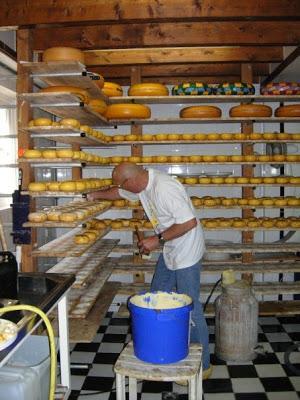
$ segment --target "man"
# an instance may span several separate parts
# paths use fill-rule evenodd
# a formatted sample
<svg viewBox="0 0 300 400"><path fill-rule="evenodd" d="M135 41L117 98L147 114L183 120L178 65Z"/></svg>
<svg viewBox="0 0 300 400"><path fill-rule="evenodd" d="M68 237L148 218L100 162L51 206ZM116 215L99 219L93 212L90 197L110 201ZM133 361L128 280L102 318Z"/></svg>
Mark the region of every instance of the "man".
<svg viewBox="0 0 300 400"><path fill-rule="evenodd" d="M168 175L153 169L146 170L141 166L128 162L123 162L114 169L112 176L114 187L89 194L88 200L105 199L113 200L123 198L130 200L140 200L146 214L154 227L155 234L144 238L138 244L141 253L147 253L163 245L163 252L159 256L151 286L151 291L170 291L176 287L177 293L185 293L193 299L194 307L191 316L192 323L190 341L202 343L203 349L203 379L208 378L212 370L210 363L208 328L203 313L202 305L199 300L201 259L205 250L203 232L190 199L181 183Z"/></svg>

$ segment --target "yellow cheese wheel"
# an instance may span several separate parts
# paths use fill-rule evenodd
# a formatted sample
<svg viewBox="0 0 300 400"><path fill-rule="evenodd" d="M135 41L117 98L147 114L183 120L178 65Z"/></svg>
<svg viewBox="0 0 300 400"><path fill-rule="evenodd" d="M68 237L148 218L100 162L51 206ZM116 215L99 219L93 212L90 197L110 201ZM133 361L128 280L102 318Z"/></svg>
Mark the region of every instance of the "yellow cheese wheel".
<svg viewBox="0 0 300 400"><path fill-rule="evenodd" d="M80 50L75 48L69 47L53 47L46 49L43 53L43 60L44 62L55 61L78 61L84 64L84 53Z"/></svg>
<svg viewBox="0 0 300 400"><path fill-rule="evenodd" d="M155 156L155 161L159 163L166 163L168 161L168 157L167 156L159 155L160 156Z"/></svg>
<svg viewBox="0 0 300 400"><path fill-rule="evenodd" d="M102 91L106 96L111 97L118 97L123 95L123 91L122 87L118 84L117 83L109 82L105 81L103 86Z"/></svg>
<svg viewBox="0 0 300 400"><path fill-rule="evenodd" d="M132 134L128 134L130 135L125 135L125 140L128 141L135 141L139 139L138 136L139 135Z"/></svg>
<svg viewBox="0 0 300 400"><path fill-rule="evenodd" d="M58 158L72 158L73 156L73 151L70 149L57 149L56 152Z"/></svg>
<svg viewBox="0 0 300 400"><path fill-rule="evenodd" d="M56 150L48 149L47 150L43 150L42 153L42 157L48 159L52 159L57 158L57 155Z"/></svg>
<svg viewBox="0 0 300 400"><path fill-rule="evenodd" d="M33 120L33 125L36 126L51 126L52 124L52 123L51 119L47 118L38 118Z"/></svg>
<svg viewBox="0 0 300 400"><path fill-rule="evenodd" d="M108 106L105 115L107 119L143 119L150 118L151 116L151 112L150 108L144 105L140 104L131 104L123 103L121 104L112 104Z"/></svg>
<svg viewBox="0 0 300 400"><path fill-rule="evenodd" d="M60 183L61 182L49 182L47 185L47 189L50 191L59 191Z"/></svg>
<svg viewBox="0 0 300 400"><path fill-rule="evenodd" d="M41 212L33 212L28 214L28 220L31 222L43 222L47 220L47 215L45 213Z"/></svg>
<svg viewBox="0 0 300 400"><path fill-rule="evenodd" d="M92 73L94 74L92 75L94 79L93 80L100 89L102 89L104 85L104 79L102 75L96 73Z"/></svg>
<svg viewBox="0 0 300 400"><path fill-rule="evenodd" d="M177 156L173 155L175 156L169 156L168 159L169 162L176 162L174 163L180 162L182 161L182 157L181 156Z"/></svg>
<svg viewBox="0 0 300 400"><path fill-rule="evenodd" d="M141 140L144 141L153 141L155 138L154 139L153 135L149 134L142 134L144 135L140 136Z"/></svg>
<svg viewBox="0 0 300 400"><path fill-rule="evenodd" d="M194 136L193 134L182 134L181 137L182 140L193 140Z"/></svg>
<svg viewBox="0 0 300 400"><path fill-rule="evenodd" d="M24 158L38 158L42 157L42 152L40 150L30 149L26 149L23 155Z"/></svg>
<svg viewBox="0 0 300 400"><path fill-rule="evenodd" d="M107 109L107 105L104 100L100 99L90 99L89 103L89 107L91 107L93 111L94 111L102 115L105 114L105 113Z"/></svg>
<svg viewBox="0 0 300 400"><path fill-rule="evenodd" d="M59 211L51 211L47 213L47 220L50 221L59 221L59 219L61 212Z"/></svg>
<svg viewBox="0 0 300 400"><path fill-rule="evenodd" d="M209 133L211 134L207 134L207 140L214 141L219 139L219 135L216 133Z"/></svg>
<svg viewBox="0 0 300 400"><path fill-rule="evenodd" d="M155 140L158 141L164 141L168 140L168 135L166 134L160 133L162 134L156 134L155 136Z"/></svg>
<svg viewBox="0 0 300 400"><path fill-rule="evenodd" d="M140 163L142 161L142 157L138 156L130 156L129 158L128 156L128 161L131 162L136 163Z"/></svg>
<svg viewBox="0 0 300 400"><path fill-rule="evenodd" d="M76 190L76 183L71 181L64 181L66 182L61 182L59 188L60 191L67 192L72 192Z"/></svg>
<svg viewBox="0 0 300 400"><path fill-rule="evenodd" d="M72 222L76 220L77 218L76 214L74 213L68 212L64 212L60 214L59 219L60 221L65 222Z"/></svg>
<svg viewBox="0 0 300 400"><path fill-rule="evenodd" d="M275 116L278 117L299 117L300 115L300 105L298 104L292 104L294 105L289 105L278 107L275 111Z"/></svg>
<svg viewBox="0 0 300 400"><path fill-rule="evenodd" d="M181 110L180 113L180 117L183 118L217 118L221 117L221 109L217 107L213 106L204 106L200 105L202 106L193 106L187 107Z"/></svg>
<svg viewBox="0 0 300 400"><path fill-rule="evenodd" d="M90 238L86 235L82 234L76 234L74 238L74 242L77 244L88 244L90 242Z"/></svg>
<svg viewBox="0 0 300 400"><path fill-rule="evenodd" d="M234 184L235 182L235 177L226 177L224 180L225 183L228 184Z"/></svg>
<svg viewBox="0 0 300 400"><path fill-rule="evenodd" d="M189 161L194 163L201 162L202 158L202 156L200 155L193 155L189 156Z"/></svg>
<svg viewBox="0 0 300 400"><path fill-rule="evenodd" d="M90 98L90 97L87 91L81 88L72 86L51 86L44 88L40 89L41 94L42 93L53 93L51 92L58 93L71 93L79 97L81 101L85 102L83 103L88 103Z"/></svg>
<svg viewBox="0 0 300 400"><path fill-rule="evenodd" d="M125 141L125 136L123 135L114 135L112 138L112 140L118 142Z"/></svg>
<svg viewBox="0 0 300 400"><path fill-rule="evenodd" d="M28 189L30 191L37 192L41 191L45 191L47 187L46 184L47 183L39 182L31 182L30 184L29 182Z"/></svg>
<svg viewBox="0 0 300 400"><path fill-rule="evenodd" d="M140 84L135 84L130 87L128 91L128 96L168 96L169 94L168 88L162 84L158 83L138 83Z"/></svg>
<svg viewBox="0 0 300 400"><path fill-rule="evenodd" d="M76 181L75 183L76 191L82 191L86 189L86 183L83 181Z"/></svg>
<svg viewBox="0 0 300 400"><path fill-rule="evenodd" d="M203 133L196 133L198 134L194 134L194 140L205 141L207 139L207 135Z"/></svg>
<svg viewBox="0 0 300 400"><path fill-rule="evenodd" d="M173 141L180 140L182 139L179 134L168 134L167 137L168 140Z"/></svg>
<svg viewBox="0 0 300 400"><path fill-rule="evenodd" d="M235 106L231 108L229 113L231 117L270 117L272 114L272 108L268 106L260 104L240 104L242 105Z"/></svg>
<svg viewBox="0 0 300 400"><path fill-rule="evenodd" d="M153 157L151 156L143 156L142 158L142 162L145 163L152 163L153 161Z"/></svg>
<svg viewBox="0 0 300 400"><path fill-rule="evenodd" d="M68 127L72 127L76 129L79 129L80 127L80 122L77 120L73 118L65 118L61 120L60 121L60 125L63 126Z"/></svg>

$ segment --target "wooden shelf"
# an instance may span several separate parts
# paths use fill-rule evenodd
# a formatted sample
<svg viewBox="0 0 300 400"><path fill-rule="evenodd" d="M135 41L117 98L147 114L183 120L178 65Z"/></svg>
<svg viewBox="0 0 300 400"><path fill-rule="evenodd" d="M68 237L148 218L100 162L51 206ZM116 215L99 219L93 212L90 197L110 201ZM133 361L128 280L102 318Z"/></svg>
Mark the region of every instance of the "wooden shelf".
<svg viewBox="0 0 300 400"><path fill-rule="evenodd" d="M160 145L181 144L208 144L206 145L215 144L239 144L248 143L252 144L259 143L299 143L300 141L299 139L288 139L284 140L284 139L280 140L276 139L270 140L265 139L255 140L248 139L244 140L170 140L160 141L156 140L148 141L139 140L133 141L111 141L107 143L104 143L108 146L131 145L135 144L144 145L156 145L156 144Z"/></svg>
<svg viewBox="0 0 300 400"><path fill-rule="evenodd" d="M71 231L61 236L50 242L49 242L37 249L33 250L32 256L37 257L78 257L84 254L88 249L95 244L95 242L91 242L87 244L74 244L74 236L82 232L82 228L76 228ZM100 236L95 240L98 241L103 237L110 231L109 226L102 231Z"/></svg>
<svg viewBox="0 0 300 400"><path fill-rule="evenodd" d="M219 226L217 227L211 228L205 227L204 225L202 226L204 231L229 231L227 230L234 231L280 231L278 230L284 231L291 230L296 231L300 231L300 226L299 228L289 227L279 228L281 227L272 227L268 228L260 226L261 227L253 227L255 228L245 226L236 228L236 227L229 226L231 227L223 227ZM111 228L112 231L118 231L122 232L127 231L134 232L135 230L134 228L126 227L122 228L118 228L118 229ZM153 232L153 229L140 227L139 228L140 231L146 231Z"/></svg>
<svg viewBox="0 0 300 400"><path fill-rule="evenodd" d="M91 97L101 97L107 103L109 102L109 98L103 94L101 90L95 82L96 75L87 71L85 65L77 61L30 62L22 62L21 60L22 67L27 70L32 78L37 78L45 83L49 86L54 86L59 85L79 87L88 91Z"/></svg>
<svg viewBox="0 0 300 400"><path fill-rule="evenodd" d="M51 168L63 168L82 167L82 168L86 166L101 166L102 164L81 160L69 158L30 158L20 158L17 162L24 163L29 163L33 167L39 168L44 167Z"/></svg>
<svg viewBox="0 0 300 400"><path fill-rule="evenodd" d="M282 164L286 165L291 164L299 164L300 162L300 161L268 161L264 162L260 161L249 161L233 162L229 161L225 162L220 161L206 162L202 161L204 162L162 162L164 163L156 162L147 163L139 162L135 163L138 165L148 165L153 166L157 165L164 166L181 166L198 165L202 166L211 165L259 165ZM97 165L101 168L106 167L113 167L119 164L117 163L110 163L108 164L103 164ZM200 173L199 176L201 175Z"/></svg>
<svg viewBox="0 0 300 400"><path fill-rule="evenodd" d="M45 127L28 127L22 129L30 134L32 139L38 138L42 138L54 141L60 143L71 144L77 144L83 147L88 146L106 146L109 144L97 138L80 131L80 129L61 127L43 126Z"/></svg>
<svg viewBox="0 0 300 400"><path fill-rule="evenodd" d="M104 186L96 189L91 189L83 191L73 192L53 191L39 191L41 192L35 191L21 191L22 196L23 195L29 195L33 198L48 197L63 197L72 198L70 197L79 198L77 197L82 198L88 193L94 192L99 190L103 190L108 188L108 186Z"/></svg>
<svg viewBox="0 0 300 400"><path fill-rule="evenodd" d="M81 220L77 220L73 222L66 222L52 221L36 222L32 222L28 221L23 224L23 227L40 228L59 228L57 227L66 228L74 228L78 226L83 224L92 218L100 215L110 209L110 208L109 204L108 206L101 210L96 212L91 213L89 216ZM75 208L74 211L67 211L70 212L76 212Z"/></svg>
<svg viewBox="0 0 300 400"><path fill-rule="evenodd" d="M50 93L24 93L19 95L19 100L28 101L32 108L39 108L49 113L61 118L75 118L82 124L86 124L92 126L104 126L111 125L105 118L98 113L94 112L88 105L82 103L79 98L75 94L67 93L54 92Z"/></svg>
<svg viewBox="0 0 300 400"><path fill-rule="evenodd" d="M203 118L199 119L195 118L171 118L161 119L157 118L151 119L120 120L109 120L109 124L114 126L123 125L153 125L157 124L161 125L166 124L189 124L212 123L236 123L251 122L255 123L264 122L270 123L295 122L300 122L300 117L285 117L287 118L279 117L257 117L245 118L247 117L239 118L232 118L224 117L222 118Z"/></svg>
<svg viewBox="0 0 300 400"><path fill-rule="evenodd" d="M233 254L248 253L276 253L281 252L279 253L299 252L300 247L300 243L281 243L279 248L277 243L253 243L249 244L237 243L230 243L227 245L206 245L206 253L229 253ZM113 252L118 253L124 253L131 254L136 251L137 251L137 247L133 245L120 244L114 248ZM160 248L152 251L151 253L162 253ZM132 264L132 259L130 260L131 264Z"/></svg>
<svg viewBox="0 0 300 400"><path fill-rule="evenodd" d="M185 96L171 95L169 96L134 96L114 97L109 100L114 104L119 103L128 103L151 104L183 104L206 103L231 103L235 102L242 103L248 103L257 101L264 102L275 102L298 101L300 100L300 95L282 95L278 96L256 95L187 95Z"/></svg>

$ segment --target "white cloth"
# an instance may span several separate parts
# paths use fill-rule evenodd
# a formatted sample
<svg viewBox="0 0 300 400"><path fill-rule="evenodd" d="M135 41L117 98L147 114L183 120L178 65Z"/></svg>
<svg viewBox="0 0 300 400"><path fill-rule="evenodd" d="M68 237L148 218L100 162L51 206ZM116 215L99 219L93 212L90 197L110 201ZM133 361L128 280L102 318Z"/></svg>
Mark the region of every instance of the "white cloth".
<svg viewBox="0 0 300 400"><path fill-rule="evenodd" d="M148 170L149 177L147 187L141 192L136 194L119 188L120 196L131 201L140 199L143 207L157 234L164 231L174 224L182 224L196 217L196 214L193 205L182 184L174 178L164 173L153 169ZM201 259L204 253L205 249L203 230L198 220L197 226L181 236L172 240L166 241L163 250L164 259L166 264L169 269L174 270L185 268L193 265Z"/></svg>

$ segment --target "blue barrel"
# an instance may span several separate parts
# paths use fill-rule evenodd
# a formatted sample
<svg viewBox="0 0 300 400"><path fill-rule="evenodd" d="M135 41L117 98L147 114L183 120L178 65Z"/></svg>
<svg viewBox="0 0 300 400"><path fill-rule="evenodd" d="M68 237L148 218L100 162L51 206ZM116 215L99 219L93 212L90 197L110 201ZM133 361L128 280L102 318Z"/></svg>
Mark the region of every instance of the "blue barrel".
<svg viewBox="0 0 300 400"><path fill-rule="evenodd" d="M152 300L162 292L154 292L133 296L128 300L128 305L131 315L132 333L134 352L136 357L143 361L158 364L166 364L178 362L186 357L189 351L189 341L190 313L193 308L192 300L189 296L175 293L163 293L175 297L181 305L175 307L177 308L152 308L148 301L150 295ZM142 297L142 299L146 304L141 306L135 304L138 297Z"/></svg>

